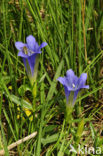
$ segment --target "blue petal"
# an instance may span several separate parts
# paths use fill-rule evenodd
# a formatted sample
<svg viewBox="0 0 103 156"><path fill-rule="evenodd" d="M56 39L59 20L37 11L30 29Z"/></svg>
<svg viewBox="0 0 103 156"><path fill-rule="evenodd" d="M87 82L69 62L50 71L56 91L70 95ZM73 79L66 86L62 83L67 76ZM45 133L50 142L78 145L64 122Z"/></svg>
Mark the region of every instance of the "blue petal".
<svg viewBox="0 0 103 156"><path fill-rule="evenodd" d="M19 51L18 56L22 57L23 58L28 58L28 55L25 54L21 51Z"/></svg>
<svg viewBox="0 0 103 156"><path fill-rule="evenodd" d="M28 49L33 50L31 51L37 52L37 50L39 47L39 46L35 39L32 35L29 35L26 39L28 47Z"/></svg>
<svg viewBox="0 0 103 156"><path fill-rule="evenodd" d="M65 85L66 81L66 77L60 77L57 79L61 84Z"/></svg>
<svg viewBox="0 0 103 156"><path fill-rule="evenodd" d="M73 105L74 105L78 94L79 90L77 90L74 92Z"/></svg>
<svg viewBox="0 0 103 156"><path fill-rule="evenodd" d="M73 70L71 69L67 71L66 74L68 81L68 86L71 88L73 88L73 84L76 86L77 85L78 77L76 76L75 75ZM73 90L74 90L75 89L73 89Z"/></svg>
<svg viewBox="0 0 103 156"><path fill-rule="evenodd" d="M78 80L78 89L83 88L84 88L87 78L87 74L86 73L82 73L84 74L81 74L80 78Z"/></svg>
<svg viewBox="0 0 103 156"><path fill-rule="evenodd" d="M71 91L68 91L67 87L65 85L64 87L66 99L67 104L68 103L69 97Z"/></svg>
<svg viewBox="0 0 103 156"><path fill-rule="evenodd" d="M23 62L26 69L26 71L29 77L33 76L32 75L31 70L28 60L29 59L23 58Z"/></svg>
<svg viewBox="0 0 103 156"><path fill-rule="evenodd" d="M37 50L39 50L44 47L48 45L46 44L48 43L44 42L39 46L39 49Z"/></svg>
<svg viewBox="0 0 103 156"><path fill-rule="evenodd" d="M27 66L26 61L27 59L23 57L23 62L26 69L27 72Z"/></svg>
<svg viewBox="0 0 103 156"><path fill-rule="evenodd" d="M23 43L18 41L19 42L15 42L15 46L18 50L22 50L24 46L25 46L27 45Z"/></svg>
<svg viewBox="0 0 103 156"><path fill-rule="evenodd" d="M80 88L84 88L89 89L89 85L84 85L84 86Z"/></svg>
<svg viewBox="0 0 103 156"><path fill-rule="evenodd" d="M37 54L34 54L28 57L28 61L32 75L33 77L34 71L35 62Z"/></svg>
<svg viewBox="0 0 103 156"><path fill-rule="evenodd" d="M75 90L72 85L72 84L69 83L67 77L60 77L57 79L63 86L67 87L68 91L74 91Z"/></svg>

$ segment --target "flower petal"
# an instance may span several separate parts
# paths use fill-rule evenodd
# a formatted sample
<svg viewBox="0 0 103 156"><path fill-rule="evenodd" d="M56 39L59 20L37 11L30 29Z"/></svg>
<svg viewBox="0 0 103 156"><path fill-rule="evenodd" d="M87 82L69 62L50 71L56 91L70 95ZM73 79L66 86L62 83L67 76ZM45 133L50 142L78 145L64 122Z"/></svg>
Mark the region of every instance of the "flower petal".
<svg viewBox="0 0 103 156"><path fill-rule="evenodd" d="M24 65L26 69L27 72L27 66L26 61L27 59L23 57L23 59L22 57Z"/></svg>
<svg viewBox="0 0 103 156"><path fill-rule="evenodd" d="M66 77L60 77L57 79L61 84L65 85L66 81Z"/></svg>
<svg viewBox="0 0 103 156"><path fill-rule="evenodd" d="M15 46L18 50L22 50L23 47L27 45L23 43L18 41L19 42L15 42Z"/></svg>
<svg viewBox="0 0 103 156"><path fill-rule="evenodd" d="M66 99L67 104L68 103L70 92L70 90L69 92L66 86L64 86L64 88Z"/></svg>
<svg viewBox="0 0 103 156"><path fill-rule="evenodd" d="M75 85L76 86L78 81L78 77L76 76L75 75L73 70L71 69L67 71L66 74L68 81L68 87L73 88L74 91L73 85Z"/></svg>
<svg viewBox="0 0 103 156"><path fill-rule="evenodd" d="M36 42L35 37L34 37L31 35L29 35L26 39L28 47L28 49L33 50L31 51L37 52L37 50L39 47L38 43Z"/></svg>
<svg viewBox="0 0 103 156"><path fill-rule="evenodd" d="M85 85L87 78L87 73L82 73L79 79L78 80L78 89L83 88Z"/></svg>
<svg viewBox="0 0 103 156"><path fill-rule="evenodd" d="M84 88L89 89L89 85L84 85L84 86L80 88Z"/></svg>
<svg viewBox="0 0 103 156"><path fill-rule="evenodd" d="M74 93L73 101L73 105L74 105L78 94L79 90L76 90Z"/></svg>
<svg viewBox="0 0 103 156"><path fill-rule="evenodd" d="M68 91L70 91L75 90L75 88L74 90L72 84L69 83L67 77L60 77L57 79L63 86L67 87Z"/></svg>
<svg viewBox="0 0 103 156"><path fill-rule="evenodd" d="M46 44L48 43L44 42L39 46L39 49L37 50L39 50L44 47L48 45Z"/></svg>
<svg viewBox="0 0 103 156"><path fill-rule="evenodd" d="M34 71L35 62L37 54L34 53L33 55L28 57L28 61L31 71L33 77Z"/></svg>
<svg viewBox="0 0 103 156"><path fill-rule="evenodd" d="M23 58L28 58L28 55L25 54L21 51L19 51L18 56L22 57Z"/></svg>
<svg viewBox="0 0 103 156"><path fill-rule="evenodd" d="M31 77L32 73L31 72L30 66L28 60L28 59L23 57L23 62L26 69L27 75L28 73L28 77Z"/></svg>

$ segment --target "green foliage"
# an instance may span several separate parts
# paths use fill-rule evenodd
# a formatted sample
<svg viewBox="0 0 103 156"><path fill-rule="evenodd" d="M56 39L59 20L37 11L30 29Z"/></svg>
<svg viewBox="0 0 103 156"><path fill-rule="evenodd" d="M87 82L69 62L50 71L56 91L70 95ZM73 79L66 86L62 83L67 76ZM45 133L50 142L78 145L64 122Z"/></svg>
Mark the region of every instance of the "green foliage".
<svg viewBox="0 0 103 156"><path fill-rule="evenodd" d="M7 156L9 154L7 146L16 141L36 131L39 132L35 138L23 143L12 151L17 154L41 156L39 154L48 156L53 155L63 156L72 154L69 151L71 143L76 149L78 143L83 146L86 145L95 147L99 146L101 147L103 143L101 133L102 125L100 124L102 116L102 104L103 72L102 62L103 48L103 4L102 0L54 0L23 0L17 1L1 0L0 5L0 80L0 124L1 128L0 135L0 148L2 144ZM25 42L26 37L31 34L35 37L39 44L46 41L48 44L42 51L40 55L39 68L37 82L37 94L33 102L33 96L31 92L32 89L25 71L21 58L17 57L17 51L15 47L15 41L20 41ZM87 85L89 83L90 89L77 99L76 106L72 114L74 120L72 120L71 127L65 123L64 117L65 97L63 87L56 83L59 76L64 76L66 72L69 68L73 69L78 76L83 72L87 72L88 76ZM28 109L31 113L31 115L27 116L24 110L24 108ZM20 111L20 117L18 120L18 104ZM77 113L78 102L81 112ZM35 102L35 111L33 111L33 105ZM32 116L33 120L29 120ZM82 117L84 121L81 120Z"/></svg>

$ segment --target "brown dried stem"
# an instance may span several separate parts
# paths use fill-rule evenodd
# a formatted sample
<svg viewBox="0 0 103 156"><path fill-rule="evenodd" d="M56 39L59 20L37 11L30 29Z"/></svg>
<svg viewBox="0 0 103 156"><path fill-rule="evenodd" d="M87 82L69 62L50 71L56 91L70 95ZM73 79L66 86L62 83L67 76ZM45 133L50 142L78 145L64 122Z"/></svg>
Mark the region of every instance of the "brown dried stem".
<svg viewBox="0 0 103 156"><path fill-rule="evenodd" d="M30 135L25 137L25 138L19 140L13 143L7 147L8 149L9 150L10 150L24 142L36 136L37 134L37 132L35 132L31 134ZM2 150L0 150L0 155L4 155L5 153L4 149Z"/></svg>

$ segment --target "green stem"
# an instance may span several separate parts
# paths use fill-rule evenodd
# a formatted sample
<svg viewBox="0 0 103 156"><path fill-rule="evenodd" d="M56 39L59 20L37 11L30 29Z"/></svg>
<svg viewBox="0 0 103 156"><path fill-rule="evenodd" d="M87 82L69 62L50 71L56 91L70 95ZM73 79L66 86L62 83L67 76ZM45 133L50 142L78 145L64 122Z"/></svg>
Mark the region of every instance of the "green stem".
<svg viewBox="0 0 103 156"><path fill-rule="evenodd" d="M33 110L35 113L36 101L37 89L37 80L34 85L32 90L33 100Z"/></svg>
<svg viewBox="0 0 103 156"><path fill-rule="evenodd" d="M67 125L68 123L71 124L71 120L73 119L72 115L73 109L73 107L67 105L66 107L66 111L65 118Z"/></svg>
<svg viewBox="0 0 103 156"><path fill-rule="evenodd" d="M42 134L43 122L45 114L44 111L44 106L41 111L41 119L40 126L39 130L38 139L37 147L36 156L40 156L41 148L41 140Z"/></svg>

